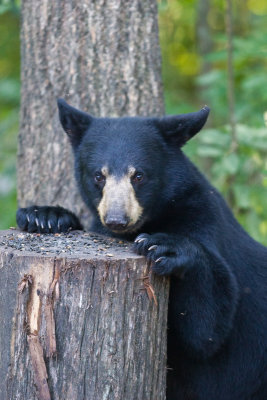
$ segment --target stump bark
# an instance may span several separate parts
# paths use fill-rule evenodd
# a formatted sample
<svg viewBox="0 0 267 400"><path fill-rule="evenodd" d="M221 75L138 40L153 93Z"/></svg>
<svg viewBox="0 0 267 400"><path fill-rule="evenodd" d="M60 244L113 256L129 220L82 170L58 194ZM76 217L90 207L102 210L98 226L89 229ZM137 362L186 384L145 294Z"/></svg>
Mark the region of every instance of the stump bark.
<svg viewBox="0 0 267 400"><path fill-rule="evenodd" d="M0 391L2 400L161 400L165 400L167 307L168 299L168 280L154 276L144 258L133 254L129 243L89 233L72 232L67 234L45 235L23 233L16 230L0 232L0 318L2 325L0 332L1 355L0 362Z"/></svg>

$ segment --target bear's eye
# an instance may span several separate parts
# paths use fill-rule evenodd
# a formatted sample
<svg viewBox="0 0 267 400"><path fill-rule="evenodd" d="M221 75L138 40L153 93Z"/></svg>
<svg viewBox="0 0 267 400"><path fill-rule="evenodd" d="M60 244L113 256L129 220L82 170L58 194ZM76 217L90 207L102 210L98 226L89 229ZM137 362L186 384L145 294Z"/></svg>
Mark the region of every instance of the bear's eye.
<svg viewBox="0 0 267 400"><path fill-rule="evenodd" d="M143 173L141 172L136 172L132 177L132 181L135 183L141 182L143 179Z"/></svg>
<svg viewBox="0 0 267 400"><path fill-rule="evenodd" d="M100 183L106 182L105 181L105 176L100 172L96 172L94 177L95 181L95 182Z"/></svg>

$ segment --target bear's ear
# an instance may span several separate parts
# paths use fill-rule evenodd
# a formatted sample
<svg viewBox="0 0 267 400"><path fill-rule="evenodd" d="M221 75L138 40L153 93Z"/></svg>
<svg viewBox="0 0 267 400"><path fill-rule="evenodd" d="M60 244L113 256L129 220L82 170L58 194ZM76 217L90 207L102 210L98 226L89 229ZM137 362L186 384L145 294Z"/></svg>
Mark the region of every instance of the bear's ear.
<svg viewBox="0 0 267 400"><path fill-rule="evenodd" d="M88 114L77 109L71 106L63 99L58 99L57 101L59 113L59 118L62 126L65 132L67 133L72 145L75 147L79 144L84 134L89 127L93 119L93 117Z"/></svg>
<svg viewBox="0 0 267 400"><path fill-rule="evenodd" d="M206 106L200 110L196 112L178 115L171 116L167 116L160 118L156 120L156 124L161 133L165 139L180 146L182 146L192 137L201 130L205 123L208 117L210 109Z"/></svg>

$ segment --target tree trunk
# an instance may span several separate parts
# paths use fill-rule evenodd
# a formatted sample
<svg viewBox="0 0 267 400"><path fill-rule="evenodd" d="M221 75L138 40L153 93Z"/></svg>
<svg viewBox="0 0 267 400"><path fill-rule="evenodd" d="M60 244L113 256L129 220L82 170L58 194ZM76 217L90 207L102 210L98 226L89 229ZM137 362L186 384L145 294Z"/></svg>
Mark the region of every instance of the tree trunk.
<svg viewBox="0 0 267 400"><path fill-rule="evenodd" d="M18 203L23 207L34 203L40 205L54 205L59 204L73 211L81 217L84 225L88 226L88 215L78 194L73 176L73 162L70 146L59 124L56 106L56 97L63 97L74 106L97 116L146 115L162 115L164 110L160 71L161 63L158 39L157 14L157 0L86 0L82 1L74 0L56 1L44 0L22 0L21 57L21 117L18 156Z"/></svg>
<svg viewBox="0 0 267 400"><path fill-rule="evenodd" d="M208 21L208 16L210 9L210 0L199 0L197 3L197 9L196 32L196 38L197 48L198 52L201 57L201 69L200 74L202 75L207 73L210 71L211 67L210 63L205 59L205 56L212 51L213 46L211 30Z"/></svg>
<svg viewBox="0 0 267 400"><path fill-rule="evenodd" d="M211 29L209 25L208 18L210 10L210 0L198 0L197 5L196 33L196 38L197 50L200 57L200 76L205 75L211 71L212 67L211 63L207 60L206 56L212 51L213 47L212 34ZM203 82L198 85L198 95L199 99L205 103L207 102L207 91L209 88L209 84L203 84ZM205 163L207 170L210 170L211 166L210 160ZM210 121L212 118L212 114L209 119Z"/></svg>
<svg viewBox="0 0 267 400"><path fill-rule="evenodd" d="M144 258L133 254L130 250L128 243L95 235L90 233L77 233L49 235L29 234L11 230L0 232L0 316L2 327L0 331L1 356L0 361L0 384L1 400L154 400L165 400L166 350L166 328L168 293L168 280L151 275Z"/></svg>

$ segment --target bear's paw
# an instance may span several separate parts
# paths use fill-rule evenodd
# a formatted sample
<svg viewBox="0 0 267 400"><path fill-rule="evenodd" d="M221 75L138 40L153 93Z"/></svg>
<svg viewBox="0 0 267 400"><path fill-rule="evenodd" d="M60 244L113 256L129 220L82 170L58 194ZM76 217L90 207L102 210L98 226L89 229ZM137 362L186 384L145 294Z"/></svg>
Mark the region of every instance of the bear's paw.
<svg viewBox="0 0 267 400"><path fill-rule="evenodd" d="M140 255L143 255L152 262L152 271L159 275L169 275L174 274L182 278L187 268L189 268L192 264L192 259L191 244L187 241L179 240L179 238L173 237L167 234L162 233L152 234L151 235L143 233L143 234L138 235L134 242L133 248L136 253Z"/></svg>
<svg viewBox="0 0 267 400"><path fill-rule="evenodd" d="M36 232L39 233L54 233L67 232L71 230L78 230L83 228L79 221L77 217L71 212L59 206L55 207L49 206L32 206L25 208L21 208L17 210L16 219L19 228L25 231L32 233Z"/></svg>

